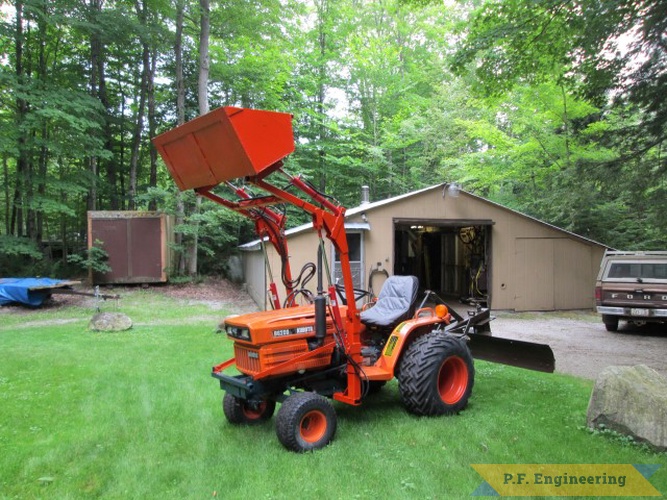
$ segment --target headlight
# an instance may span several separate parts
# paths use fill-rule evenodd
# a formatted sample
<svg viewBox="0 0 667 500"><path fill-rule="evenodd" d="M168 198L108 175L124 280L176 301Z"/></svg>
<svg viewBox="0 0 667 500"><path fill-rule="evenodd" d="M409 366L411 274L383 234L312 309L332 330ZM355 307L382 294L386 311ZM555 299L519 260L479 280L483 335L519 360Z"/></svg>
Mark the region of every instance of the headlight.
<svg viewBox="0 0 667 500"><path fill-rule="evenodd" d="M244 340L250 341L251 339L249 329L245 327L240 327L232 325L225 325L225 329L228 336Z"/></svg>

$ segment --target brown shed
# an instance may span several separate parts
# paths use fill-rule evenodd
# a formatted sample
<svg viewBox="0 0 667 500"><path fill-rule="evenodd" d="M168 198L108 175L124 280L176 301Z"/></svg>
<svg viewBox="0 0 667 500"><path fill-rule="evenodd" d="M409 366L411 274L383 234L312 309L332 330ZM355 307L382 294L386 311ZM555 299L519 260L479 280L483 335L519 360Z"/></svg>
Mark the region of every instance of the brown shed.
<svg viewBox="0 0 667 500"><path fill-rule="evenodd" d="M372 288L377 295L386 276L396 274L412 274L419 277L421 289L431 289L448 300L483 299L494 309L524 311L531 310L542 311L593 308L595 278L606 247L599 243L553 226L447 184L441 184L381 201L364 203L346 212L346 223L355 287ZM265 307L267 282L259 240L241 246L244 253L244 267L248 290L260 307ZM317 235L307 224L287 231L292 274L297 275L303 264L316 261ZM277 280L280 275L279 259L271 247L267 245L268 260ZM331 245L327 242L327 255L334 281L339 272Z"/></svg>
<svg viewBox="0 0 667 500"><path fill-rule="evenodd" d="M99 246L109 254L107 263L112 269L107 273L91 272L91 283L98 284L160 283L167 282L172 253L169 243L173 242L173 220L163 213L143 211L88 211L88 248Z"/></svg>

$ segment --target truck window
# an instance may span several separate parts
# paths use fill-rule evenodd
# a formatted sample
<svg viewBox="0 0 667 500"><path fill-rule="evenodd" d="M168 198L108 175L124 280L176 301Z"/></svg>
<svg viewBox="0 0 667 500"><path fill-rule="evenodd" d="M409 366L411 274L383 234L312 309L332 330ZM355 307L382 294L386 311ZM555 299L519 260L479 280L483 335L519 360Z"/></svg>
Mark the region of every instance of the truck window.
<svg viewBox="0 0 667 500"><path fill-rule="evenodd" d="M652 279L663 280L667 279L667 264L659 263L612 263L607 277L610 279Z"/></svg>

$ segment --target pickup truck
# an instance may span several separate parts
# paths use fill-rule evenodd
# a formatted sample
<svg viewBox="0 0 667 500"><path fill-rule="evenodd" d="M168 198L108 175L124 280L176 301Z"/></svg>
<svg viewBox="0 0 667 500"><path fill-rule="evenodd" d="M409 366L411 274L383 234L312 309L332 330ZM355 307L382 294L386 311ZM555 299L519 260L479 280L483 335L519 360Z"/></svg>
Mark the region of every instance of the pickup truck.
<svg viewBox="0 0 667 500"><path fill-rule="evenodd" d="M602 321L608 331L617 331L621 320L639 324L650 322L667 322L667 251L628 252L618 251L607 251L603 257L595 288L596 309L602 316Z"/></svg>

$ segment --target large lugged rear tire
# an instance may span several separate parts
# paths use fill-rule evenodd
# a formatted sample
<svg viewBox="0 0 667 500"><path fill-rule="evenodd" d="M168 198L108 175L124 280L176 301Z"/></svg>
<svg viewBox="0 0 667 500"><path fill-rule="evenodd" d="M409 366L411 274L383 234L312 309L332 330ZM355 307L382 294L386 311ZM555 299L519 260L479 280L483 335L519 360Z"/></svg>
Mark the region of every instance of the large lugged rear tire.
<svg viewBox="0 0 667 500"><path fill-rule="evenodd" d="M457 413L466 407L474 384L474 368L472 356L464 339L449 334L432 332L417 339L409 346L400 363L398 378L401 398L408 411L415 414L427 416L451 414Z"/></svg>
<svg viewBox="0 0 667 500"><path fill-rule="evenodd" d="M224 415L231 424L239 425L244 424L253 425L262 423L270 419L274 413L276 404L273 400L266 400L259 403L250 403L250 402L227 393L226 392L222 403Z"/></svg>
<svg viewBox="0 0 667 500"><path fill-rule="evenodd" d="M276 416L276 432L279 440L287 449L300 453L325 447L333 438L336 432L337 420L335 410L329 401L320 395L310 392L299 392L288 397L282 404Z"/></svg>

